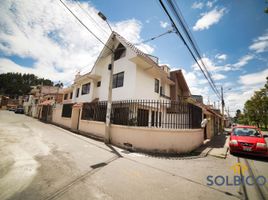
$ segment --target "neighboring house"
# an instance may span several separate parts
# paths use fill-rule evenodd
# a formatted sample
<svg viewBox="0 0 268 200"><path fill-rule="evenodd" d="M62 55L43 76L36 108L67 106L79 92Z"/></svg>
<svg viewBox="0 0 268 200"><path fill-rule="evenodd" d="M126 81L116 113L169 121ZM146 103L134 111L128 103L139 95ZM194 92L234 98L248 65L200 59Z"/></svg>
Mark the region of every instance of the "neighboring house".
<svg viewBox="0 0 268 200"><path fill-rule="evenodd" d="M177 71L173 71L169 74L171 75L171 80L173 80L175 84L170 86L170 96L172 101L179 101L183 99L185 99L191 96L190 90L185 79L183 75L182 70L175 70Z"/></svg>
<svg viewBox="0 0 268 200"><path fill-rule="evenodd" d="M147 134L157 129L163 131L159 137L151 138L153 140L157 138L157 142L153 143L156 149L159 148L163 151L179 151L178 148L185 148L180 151L189 151L201 144L203 140L202 132L200 128L200 124L202 119L202 109L185 101L191 94L189 88L184 78L181 70L170 72L169 66L163 65L159 65L156 57L146 54L141 51L118 34L113 32L105 46L115 47L114 60L114 69L112 87L112 109L111 116L112 130L115 124L119 130L115 131L120 135L124 128L132 126L134 131L140 130L139 134ZM106 116L110 70L111 56L111 52L108 48L104 47L90 72L83 75L76 74L73 85L63 90L63 105L57 105L53 112L52 122L79 132L89 132L95 136L104 137L104 131ZM182 147L177 143L183 143L184 139L176 140L172 141L172 137L188 137L189 144L191 147ZM127 137L120 142L116 139L122 138L120 136L112 138L117 145L121 146L126 142L131 142L134 138L127 139ZM136 147L142 149L147 148L151 149L154 147L149 147L148 142L143 144L139 143L135 144ZM179 129L190 129L182 131L181 135L174 135L174 133L180 133ZM146 130L140 129L135 129L136 126L141 127L146 127ZM163 149L165 145L170 146L171 149ZM166 144L161 146L161 141ZM196 138L191 141L191 137ZM135 133L129 137L135 136ZM173 136L168 137L170 133ZM169 143L165 140L171 140ZM132 130L128 130L130 134Z"/></svg>
<svg viewBox="0 0 268 200"><path fill-rule="evenodd" d="M37 86L32 86L32 89L26 101L25 100L23 106L26 114L33 117L38 118L46 119L47 117L44 116L48 116L53 114L51 113L43 111L46 110L47 110L49 106L53 106L55 103L59 103L62 102L62 96L63 94L62 89L58 88L60 87L50 86L43 86L41 85ZM44 110L43 109L45 106Z"/></svg>
<svg viewBox="0 0 268 200"><path fill-rule="evenodd" d="M201 108L202 108L203 118L203 119L205 118L209 119L209 120L205 128L204 129L204 139L210 139L214 136L219 134L222 130L221 129L222 120L223 120L222 114L221 114L219 109L215 109L212 105L206 105L200 100L204 99L199 96L201 95L195 95L188 98L188 101Z"/></svg>
<svg viewBox="0 0 268 200"><path fill-rule="evenodd" d="M8 96L0 95L0 108L3 109L7 109L8 101L9 101L9 97Z"/></svg>

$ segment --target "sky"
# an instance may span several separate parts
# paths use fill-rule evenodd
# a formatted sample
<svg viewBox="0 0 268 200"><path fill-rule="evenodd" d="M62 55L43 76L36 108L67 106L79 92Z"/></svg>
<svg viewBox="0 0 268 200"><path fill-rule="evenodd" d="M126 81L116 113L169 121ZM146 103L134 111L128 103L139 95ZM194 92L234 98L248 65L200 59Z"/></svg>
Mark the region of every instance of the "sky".
<svg viewBox="0 0 268 200"><path fill-rule="evenodd" d="M190 0L176 0L177 4L200 50L203 62L205 62L218 88L223 87L225 103L232 116L237 109L243 109L244 102L251 97L255 91L264 85L266 76L268 76L268 14L264 14L264 8L268 6L265 0L235 0L231 1L215 0L200 1ZM0 6L0 73L12 72L33 73L40 77L48 78L55 82L61 81L66 85L71 85L75 75L79 70L82 74L90 71L98 55L104 46L74 18L58 0L2 0ZM175 33L168 34L147 43L141 43L145 40L170 30L172 25L157 0L115 0L111 1L103 0L64 1L70 8L83 22L86 26L104 42L106 42L111 32L106 23L97 16L98 11L104 13L113 29L131 42L137 45L142 51L158 57L161 64L167 64L172 69L182 69L192 95L203 95L205 103L214 104L218 107L219 101L183 43Z"/></svg>

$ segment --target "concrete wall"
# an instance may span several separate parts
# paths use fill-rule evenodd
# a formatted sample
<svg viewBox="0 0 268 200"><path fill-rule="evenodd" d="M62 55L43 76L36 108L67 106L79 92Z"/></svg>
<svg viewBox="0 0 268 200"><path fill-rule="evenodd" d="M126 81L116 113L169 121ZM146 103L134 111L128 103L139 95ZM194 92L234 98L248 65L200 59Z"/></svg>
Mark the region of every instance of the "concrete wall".
<svg viewBox="0 0 268 200"><path fill-rule="evenodd" d="M67 128L71 128L71 118L69 118L61 117L62 111L62 105L57 105L56 108L53 108L52 121L52 123L59 124L57 125L63 126Z"/></svg>
<svg viewBox="0 0 268 200"><path fill-rule="evenodd" d="M116 145L124 147L124 143L130 143L134 149L151 152L155 152L178 153L185 153L190 152L200 146L203 142L203 134L202 129L183 129L179 130L165 129L150 128L128 127L124 126L112 125L111 132L112 143Z"/></svg>
<svg viewBox="0 0 268 200"><path fill-rule="evenodd" d="M95 136L104 138L105 130L105 123L101 122L93 121L84 120L80 120L79 127L79 131L81 131L85 133L93 134Z"/></svg>
<svg viewBox="0 0 268 200"><path fill-rule="evenodd" d="M137 127L132 127L117 125L111 125L111 140L112 144L119 146L124 147L126 143L131 144L134 150L137 150L149 152L155 152L178 153L183 153L190 152L200 146L203 142L203 129L180 129L182 130L176 129L145 128ZM94 134L92 135L104 138L105 128L105 123L101 122L90 121L84 120L80 120L79 130L85 133Z"/></svg>

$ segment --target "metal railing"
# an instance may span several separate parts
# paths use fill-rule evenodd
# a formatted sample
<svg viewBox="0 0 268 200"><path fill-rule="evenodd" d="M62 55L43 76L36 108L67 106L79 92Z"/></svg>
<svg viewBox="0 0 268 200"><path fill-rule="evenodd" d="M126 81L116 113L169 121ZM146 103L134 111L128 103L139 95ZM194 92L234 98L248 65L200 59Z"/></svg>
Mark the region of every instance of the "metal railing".
<svg viewBox="0 0 268 200"><path fill-rule="evenodd" d="M181 99L180 101L160 100L134 100L116 101L112 102L111 123L120 125L158 128L181 129L187 129L200 128L202 117L202 109ZM101 102L85 103L84 102L82 112L82 119L84 120L101 121L105 122L107 104L106 100Z"/></svg>

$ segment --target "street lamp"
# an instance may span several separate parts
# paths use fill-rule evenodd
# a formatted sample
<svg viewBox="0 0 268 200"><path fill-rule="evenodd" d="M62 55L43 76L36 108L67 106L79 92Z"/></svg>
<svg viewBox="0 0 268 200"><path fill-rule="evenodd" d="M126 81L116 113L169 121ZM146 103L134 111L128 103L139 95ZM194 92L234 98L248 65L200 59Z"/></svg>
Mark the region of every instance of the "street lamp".
<svg viewBox="0 0 268 200"><path fill-rule="evenodd" d="M111 32L113 32L113 31L110 25L107 20L106 16L102 13L99 11L98 14L101 19L107 23Z"/></svg>
<svg viewBox="0 0 268 200"><path fill-rule="evenodd" d="M109 81L108 94L107 105L106 116L105 131L105 135L104 142L107 144L111 143L110 142L110 121L111 115L112 97L112 85L113 77L114 59L114 37L116 36L112 35L112 41L113 39L111 50L112 51L111 56L111 63L109 67L110 72ZM103 13L99 12L98 14L102 20L104 20L108 25L112 33L113 34L111 27L108 22L107 19Z"/></svg>

